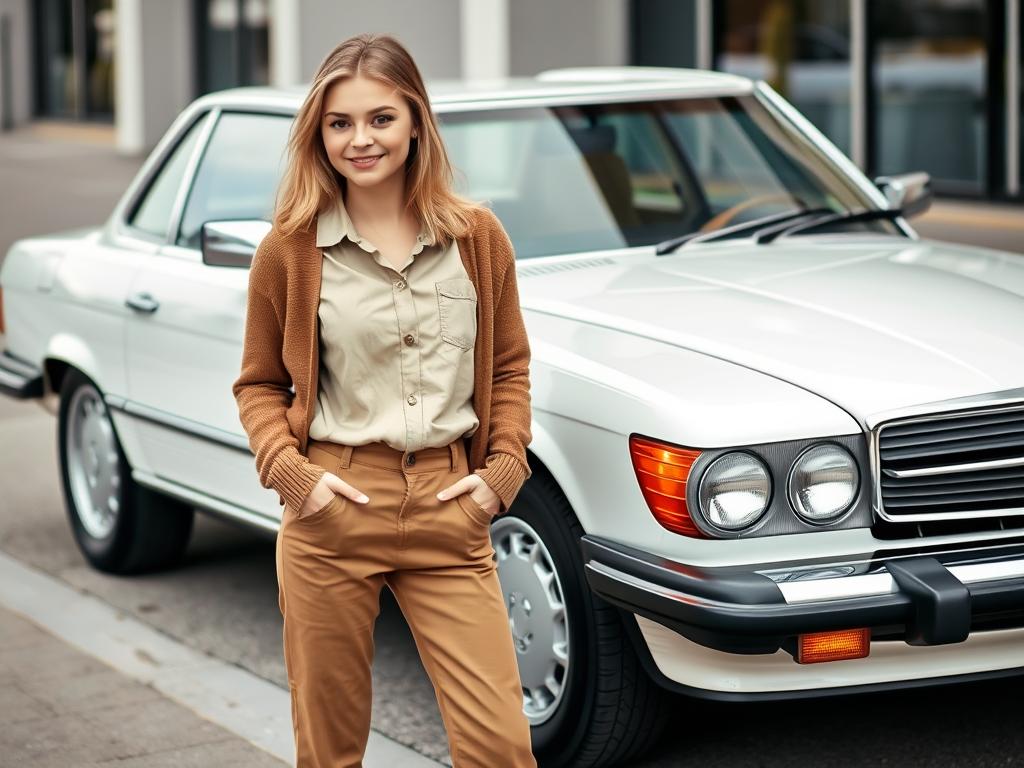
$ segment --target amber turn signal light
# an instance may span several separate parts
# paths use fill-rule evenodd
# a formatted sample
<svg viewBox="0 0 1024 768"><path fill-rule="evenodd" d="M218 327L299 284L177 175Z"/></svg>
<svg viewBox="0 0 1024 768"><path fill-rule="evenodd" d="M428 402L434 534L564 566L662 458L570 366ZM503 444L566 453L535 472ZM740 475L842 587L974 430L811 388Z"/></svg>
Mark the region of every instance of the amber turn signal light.
<svg viewBox="0 0 1024 768"><path fill-rule="evenodd" d="M636 436L630 436L629 441L630 454L634 470L643 496L652 514L660 525L675 533L696 538L707 538L694 523L687 506L686 497L686 486L691 467L702 452L695 450L687 449Z"/></svg>
<svg viewBox="0 0 1024 768"><path fill-rule="evenodd" d="M870 640L870 629L866 628L806 634L798 636L798 649L796 661L803 664L863 658L869 656Z"/></svg>

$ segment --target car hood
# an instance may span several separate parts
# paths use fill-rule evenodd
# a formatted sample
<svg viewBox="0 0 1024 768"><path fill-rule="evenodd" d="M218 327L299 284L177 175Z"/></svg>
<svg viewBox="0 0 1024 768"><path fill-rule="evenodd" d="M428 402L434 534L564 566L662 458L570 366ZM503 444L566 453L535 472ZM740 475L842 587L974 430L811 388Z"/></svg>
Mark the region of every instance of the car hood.
<svg viewBox="0 0 1024 768"><path fill-rule="evenodd" d="M651 251L596 255L581 259L576 266L524 262L519 271L524 311L550 314L648 337L747 366L809 390L837 404L865 425L868 416L896 408L1024 386L1024 255L927 240L849 235L795 237L765 245L715 243L681 248L677 253L658 257Z"/></svg>

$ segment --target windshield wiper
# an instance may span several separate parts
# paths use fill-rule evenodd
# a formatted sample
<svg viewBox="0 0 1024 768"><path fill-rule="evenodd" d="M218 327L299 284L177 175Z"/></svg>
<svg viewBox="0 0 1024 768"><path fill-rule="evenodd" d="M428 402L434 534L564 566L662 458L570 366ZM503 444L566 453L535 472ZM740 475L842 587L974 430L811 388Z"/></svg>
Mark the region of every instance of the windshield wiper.
<svg viewBox="0 0 1024 768"><path fill-rule="evenodd" d="M784 223L788 225L794 221L821 214L833 213L832 208L822 207L802 209L779 213L703 233L698 231L685 234L662 242L657 245L655 251L656 255L664 255L672 252L679 247L690 242L705 242L719 240L751 230L756 230Z"/></svg>
<svg viewBox="0 0 1024 768"><path fill-rule="evenodd" d="M858 211L832 212L807 221L789 222L782 226L772 227L770 231L760 232L755 235L755 240L760 244L770 242L781 235L789 235L797 232L811 230L828 224L868 221L882 219L887 219L891 220L904 215L902 209L866 209Z"/></svg>

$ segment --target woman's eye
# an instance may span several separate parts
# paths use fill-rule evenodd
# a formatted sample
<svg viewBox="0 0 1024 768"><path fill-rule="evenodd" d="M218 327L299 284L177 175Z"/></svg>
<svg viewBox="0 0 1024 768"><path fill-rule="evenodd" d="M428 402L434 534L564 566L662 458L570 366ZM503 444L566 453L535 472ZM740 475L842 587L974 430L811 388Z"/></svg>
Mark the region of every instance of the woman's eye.
<svg viewBox="0 0 1024 768"><path fill-rule="evenodd" d="M382 119L386 122L390 122L393 118L389 115L378 115L377 117Z"/></svg>
<svg viewBox="0 0 1024 768"><path fill-rule="evenodd" d="M336 120L330 124L330 127L335 128L339 128L345 122L341 120Z"/></svg>

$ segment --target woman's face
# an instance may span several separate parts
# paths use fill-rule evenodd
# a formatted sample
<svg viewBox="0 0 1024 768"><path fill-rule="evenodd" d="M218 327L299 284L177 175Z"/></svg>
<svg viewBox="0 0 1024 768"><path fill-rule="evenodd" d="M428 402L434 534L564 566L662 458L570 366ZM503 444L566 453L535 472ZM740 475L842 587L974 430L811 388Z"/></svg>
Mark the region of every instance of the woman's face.
<svg viewBox="0 0 1024 768"><path fill-rule="evenodd" d="M404 165L409 152L410 140L417 132L413 123L411 111L404 97L395 89L379 80L358 75L340 80L331 85L325 95L322 112L321 135L326 153L333 167L351 183L363 187L373 186L398 173L404 174Z"/></svg>

